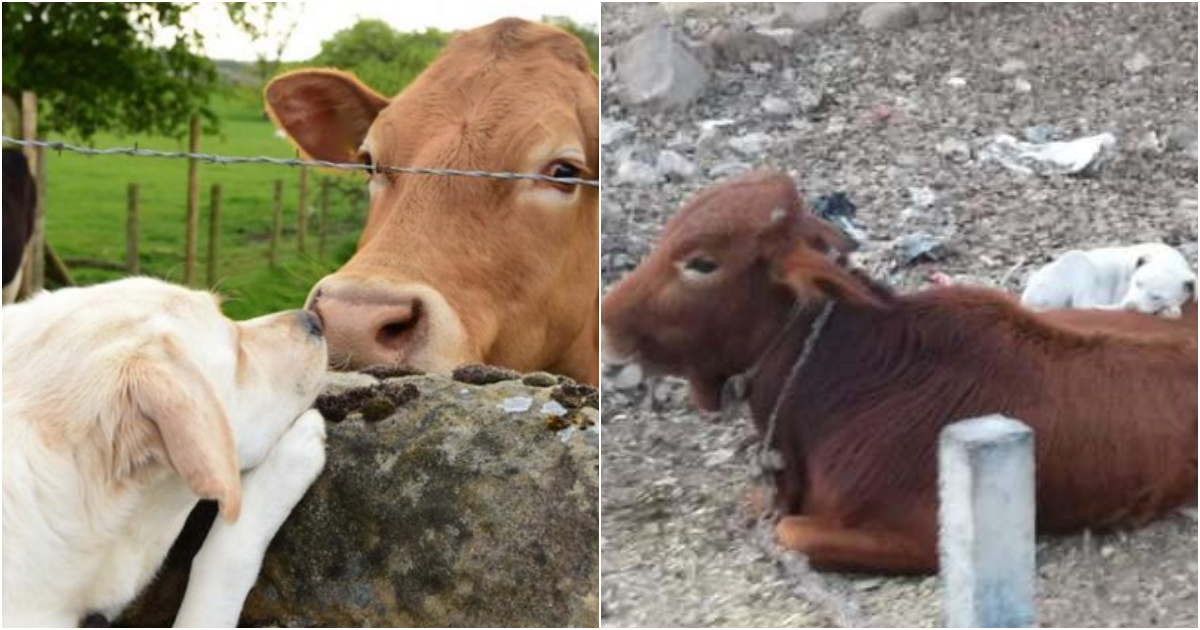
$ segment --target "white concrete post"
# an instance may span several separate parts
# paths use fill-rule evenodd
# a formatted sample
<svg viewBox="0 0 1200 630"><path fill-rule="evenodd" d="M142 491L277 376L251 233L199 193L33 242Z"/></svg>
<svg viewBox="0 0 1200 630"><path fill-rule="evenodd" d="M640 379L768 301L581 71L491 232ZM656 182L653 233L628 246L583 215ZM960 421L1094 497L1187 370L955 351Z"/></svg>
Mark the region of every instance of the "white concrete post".
<svg viewBox="0 0 1200 630"><path fill-rule="evenodd" d="M1031 627L1035 622L1035 507L1034 438L1032 430L1022 422L996 415L954 422L941 432L939 447L939 544L943 615L945 627L981 628L990 627Z"/></svg>

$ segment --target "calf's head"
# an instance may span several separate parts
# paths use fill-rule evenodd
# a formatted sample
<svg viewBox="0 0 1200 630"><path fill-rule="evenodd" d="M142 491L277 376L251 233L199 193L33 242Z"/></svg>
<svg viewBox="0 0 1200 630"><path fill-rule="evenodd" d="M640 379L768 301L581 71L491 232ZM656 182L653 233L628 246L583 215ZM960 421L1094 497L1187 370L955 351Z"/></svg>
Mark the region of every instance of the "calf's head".
<svg viewBox="0 0 1200 630"><path fill-rule="evenodd" d="M688 376L696 402L706 408L716 408L723 381L751 366L779 330L796 300L816 301L828 295L864 300L872 299L848 273L826 256L843 256L852 244L828 224L806 213L789 175L777 173L752 173L704 190L693 198L667 223L653 252L606 296L602 304L602 359L609 364L637 362L651 370Z"/></svg>
<svg viewBox="0 0 1200 630"><path fill-rule="evenodd" d="M442 373L462 363L480 361L521 369L552 369L585 380L596 380L598 273L598 193L595 188L538 182L377 172L369 177L370 212L355 256L337 272L321 280L311 292L308 306L320 314L326 326L332 365L346 368L402 363ZM265 90L270 114L306 154L320 159L389 165L518 172L593 179L598 175L598 85L581 42L558 28L511 19L457 35L440 57L397 97L388 100L343 72L314 69L294 71L273 80Z"/></svg>

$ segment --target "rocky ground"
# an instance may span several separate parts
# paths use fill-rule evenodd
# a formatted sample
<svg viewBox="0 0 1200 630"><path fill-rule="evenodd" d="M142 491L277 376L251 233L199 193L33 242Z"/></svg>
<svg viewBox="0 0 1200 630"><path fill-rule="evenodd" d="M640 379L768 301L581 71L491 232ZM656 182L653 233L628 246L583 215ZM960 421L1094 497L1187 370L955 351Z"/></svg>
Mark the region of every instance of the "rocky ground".
<svg viewBox="0 0 1200 630"><path fill-rule="evenodd" d="M785 10L759 2L724 8L611 4L603 6L603 271L606 287L617 281L648 251L664 221L689 194L720 178L764 165L789 171L809 198L842 189L858 207L857 226L867 235L860 260L877 275L902 288L919 288L932 272L1018 291L1030 271L1066 248L1165 240L1196 260L1197 178L1196 144L1197 38L1195 5L1000 5L970 11L957 7L885 15L837 5ZM936 579L790 575L780 569L777 555L754 545L742 505L753 433L747 424L724 425L690 410L684 384L671 379L644 380L628 375L605 381L603 393L602 623L609 626L805 626L828 625L928 626L939 622ZM1142 530L1039 540L1039 617L1042 626L1197 626L1197 530L1194 507ZM1114 154L1093 177L1040 177L1017 174L983 156L995 133L1033 140L1071 139L1103 132L1118 139ZM673 66L673 74L655 75L628 50L643 45ZM656 42L629 43L652 28L666 29ZM913 244L935 247L913 261Z"/></svg>

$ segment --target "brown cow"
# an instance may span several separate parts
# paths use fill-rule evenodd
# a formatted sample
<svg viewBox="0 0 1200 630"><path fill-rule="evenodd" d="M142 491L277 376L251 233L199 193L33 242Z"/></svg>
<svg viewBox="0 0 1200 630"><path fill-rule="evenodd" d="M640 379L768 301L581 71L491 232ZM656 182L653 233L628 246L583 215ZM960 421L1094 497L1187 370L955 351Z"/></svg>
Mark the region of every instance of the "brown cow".
<svg viewBox="0 0 1200 630"><path fill-rule="evenodd" d="M761 433L818 314L830 300L833 308L781 407L774 443L785 464L776 477L780 543L806 554L816 567L891 572L925 572L937 569L936 443L941 428L957 420L998 412L1023 421L1035 430L1038 530L1052 532L1143 523L1196 498L1197 396L1197 340L1195 304L1180 321L1118 311L1026 311L1007 293L955 285L900 296L843 265L846 243L830 226L804 212L789 176L755 173L700 193L668 223L654 252L602 301L605 361L612 355L689 377L697 403L706 408L718 407L723 384L761 359L761 369L750 383L749 404ZM795 305L802 307L792 327L774 343Z"/></svg>
<svg viewBox="0 0 1200 630"><path fill-rule="evenodd" d="M442 373L465 362L485 362L523 370L552 370L594 384L598 379L598 189L588 187L525 181L378 173L370 176L370 213L356 253L346 265L314 286L307 305L323 316L333 366L350 368L401 363ZM346 73L312 68L284 74L268 84L265 94L269 113L306 154L320 159L389 165L538 173L560 177L598 178L598 84L580 40L556 27L509 18L456 36L437 60L390 102Z"/></svg>

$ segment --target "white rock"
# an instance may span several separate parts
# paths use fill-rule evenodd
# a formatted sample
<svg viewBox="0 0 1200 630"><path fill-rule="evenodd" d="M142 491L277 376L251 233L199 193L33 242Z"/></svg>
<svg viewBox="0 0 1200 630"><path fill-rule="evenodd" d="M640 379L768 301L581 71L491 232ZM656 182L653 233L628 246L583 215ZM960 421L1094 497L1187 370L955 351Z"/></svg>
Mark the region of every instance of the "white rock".
<svg viewBox="0 0 1200 630"><path fill-rule="evenodd" d="M683 155L671 150L665 150L659 153L656 162L656 169L659 175L665 177L669 180L674 181L686 180L691 178L697 173L697 167Z"/></svg>
<svg viewBox="0 0 1200 630"><path fill-rule="evenodd" d="M1123 62L1123 66L1128 73L1135 74L1139 73L1153 65L1153 63L1147 55L1139 51Z"/></svg>
<svg viewBox="0 0 1200 630"><path fill-rule="evenodd" d="M701 64L689 50L677 42L672 34L659 24L648 28L618 47L616 54L616 65L619 70L618 95L623 104L661 111L684 107L699 97L707 82L708 76Z"/></svg>
<svg viewBox="0 0 1200 630"><path fill-rule="evenodd" d="M531 408L533 401L532 397L521 396L505 398L498 406L507 413L519 413L527 411Z"/></svg>
<svg viewBox="0 0 1200 630"><path fill-rule="evenodd" d="M1030 82L1020 77L1013 78L1013 89L1019 93L1027 93L1031 91L1033 87Z"/></svg>
<svg viewBox="0 0 1200 630"><path fill-rule="evenodd" d="M793 109L792 105L785 99L775 96L766 96L761 103L761 109L770 116L784 116L792 113Z"/></svg>
<svg viewBox="0 0 1200 630"><path fill-rule="evenodd" d="M770 138L767 134L760 132L752 132L742 136L729 139L729 146L737 152L748 157L760 157L770 142Z"/></svg>
<svg viewBox="0 0 1200 630"><path fill-rule="evenodd" d="M654 167L634 159L627 159L619 165L616 178L618 182L641 185L657 184L660 179L658 174Z"/></svg>
<svg viewBox="0 0 1200 630"><path fill-rule="evenodd" d="M966 78L954 76L956 77L951 77L946 80L946 85L956 88L961 88L967 86L967 82Z"/></svg>
<svg viewBox="0 0 1200 630"><path fill-rule="evenodd" d="M868 30L877 31L899 30L916 24L918 20L918 13L916 8L909 3L887 2L869 4L859 16L859 25Z"/></svg>
<svg viewBox="0 0 1200 630"><path fill-rule="evenodd" d="M847 7L842 3L810 2L776 2L775 7L776 13L771 19L771 23L776 26L791 27L805 31L819 30L827 26L837 19L847 11Z"/></svg>
<svg viewBox="0 0 1200 630"><path fill-rule="evenodd" d="M1009 58L999 67L999 73L1011 75L1023 72L1028 68L1028 64L1024 61L1014 58Z"/></svg>
<svg viewBox="0 0 1200 630"><path fill-rule="evenodd" d="M606 146L623 141L634 133L635 129L634 125L625 121L618 121L606 118L601 118L600 141L601 146Z"/></svg>
<svg viewBox="0 0 1200 630"><path fill-rule="evenodd" d="M631 363L623 366L617 374L612 379L605 379L606 382L611 382L614 387L618 389L632 389L640 385L643 379L643 371L639 364Z"/></svg>

